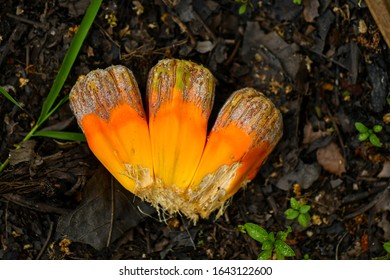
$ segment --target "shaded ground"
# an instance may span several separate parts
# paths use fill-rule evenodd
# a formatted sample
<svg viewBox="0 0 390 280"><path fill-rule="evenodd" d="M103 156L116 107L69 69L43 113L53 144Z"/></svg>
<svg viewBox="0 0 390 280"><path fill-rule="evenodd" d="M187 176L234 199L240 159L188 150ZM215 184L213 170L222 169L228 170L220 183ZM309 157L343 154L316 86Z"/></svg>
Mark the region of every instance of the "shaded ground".
<svg viewBox="0 0 390 280"><path fill-rule="evenodd" d="M197 225L190 224L184 218L159 216L154 210L138 201L120 187L101 169L85 143L70 143L37 137L13 155L13 161L0 176L0 259L7 259L161 259L255 259L261 246L237 229L244 222L258 223L269 231L284 230L288 224L294 229L287 239L300 260L307 253L311 259L369 259L385 255L382 244L390 240L389 143L389 105L386 100L389 92L389 51L363 1L304 0L302 5L294 5L291 0L249 1L245 14L238 14L241 5L232 1L106 1L100 11L63 90L65 96L79 75L114 64L124 64L134 71L142 92L150 68L162 57L184 58L203 64L211 70L218 80L214 113L218 110L233 90L248 86L259 89L272 99L283 113L285 127L283 138L254 181L234 196L225 214L218 219L201 220ZM4 161L14 147L32 127L59 68L88 2L67 0L28 1L25 5L17 1L5 0L0 13L0 82L24 107L23 111L0 95L0 162ZM283 212L289 207L289 197L304 198L311 206L312 224L306 229L285 219ZM54 130L80 131L66 103L44 125ZM370 127L380 123L384 130L377 134L383 145L377 148L367 141L359 142L354 122L361 122ZM112 208L116 217L113 224L111 218Z"/></svg>

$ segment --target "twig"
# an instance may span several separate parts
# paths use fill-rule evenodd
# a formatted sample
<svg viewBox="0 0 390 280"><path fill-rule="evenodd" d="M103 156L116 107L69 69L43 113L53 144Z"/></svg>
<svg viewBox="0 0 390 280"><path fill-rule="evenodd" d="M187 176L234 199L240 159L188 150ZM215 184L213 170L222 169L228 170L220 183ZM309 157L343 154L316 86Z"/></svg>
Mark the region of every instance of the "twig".
<svg viewBox="0 0 390 280"><path fill-rule="evenodd" d="M229 66L232 62L238 51L241 44L241 38L239 38L239 39L235 41L235 46L233 50L229 56L224 63L225 66Z"/></svg>
<svg viewBox="0 0 390 280"><path fill-rule="evenodd" d="M192 49L194 46L195 48L196 42L196 40L189 28L188 29L187 25L182 22L179 17L178 17L174 15L170 15L172 19L179 27L182 32L187 34L189 36Z"/></svg>
<svg viewBox="0 0 390 280"><path fill-rule="evenodd" d="M38 255L36 258L36 260L39 260L43 254L43 253L46 249L49 243L50 239L51 238L54 226L54 223L51 221L50 220L49 226L49 230L47 238L44 243L43 246Z"/></svg>
<svg viewBox="0 0 390 280"><path fill-rule="evenodd" d="M45 29L46 27L46 25L39 22L27 19L23 17L18 16L10 13L5 14L9 17L19 21L22 22L33 25L40 28Z"/></svg>
<svg viewBox="0 0 390 280"><path fill-rule="evenodd" d="M113 230L115 214L115 193L114 180L112 175L111 177L111 211L110 222L110 226L107 241L106 247L110 247L109 246L111 243Z"/></svg>
<svg viewBox="0 0 390 280"><path fill-rule="evenodd" d="M214 43L217 39L217 38L213 32L211 30L205 23L203 20L195 10L193 13L196 19L197 20L201 23L203 27L211 38Z"/></svg>
<svg viewBox="0 0 390 280"><path fill-rule="evenodd" d="M5 222L5 240L8 240L8 229L7 231L8 223L8 209L9 203L7 200L6 204L5 213L5 218L4 216Z"/></svg>
<svg viewBox="0 0 390 280"><path fill-rule="evenodd" d="M387 189L383 191L375 196L373 200L359 208L355 211L347 215L343 218L343 221L348 220L360 214L365 212L374 206L387 195L388 192L386 191Z"/></svg>
<svg viewBox="0 0 390 280"><path fill-rule="evenodd" d="M43 203L35 203L27 200L23 198L23 197L16 194L3 194L2 196L7 200L18 205L34 210L45 213L52 213L60 215L64 215L68 213L69 212L65 209L53 206Z"/></svg>
<svg viewBox="0 0 390 280"><path fill-rule="evenodd" d="M347 232L345 232L343 236L341 238L337 244L336 249L335 256L336 254L335 258L336 256L336 260L338 260L338 257L339 247L343 239L344 239L347 234Z"/></svg>
<svg viewBox="0 0 390 280"><path fill-rule="evenodd" d="M182 216L180 216L182 220L182 223L190 239L191 243L193 246L194 250L196 250L196 246L194 241L189 230L188 229L187 225L186 225L184 220Z"/></svg>

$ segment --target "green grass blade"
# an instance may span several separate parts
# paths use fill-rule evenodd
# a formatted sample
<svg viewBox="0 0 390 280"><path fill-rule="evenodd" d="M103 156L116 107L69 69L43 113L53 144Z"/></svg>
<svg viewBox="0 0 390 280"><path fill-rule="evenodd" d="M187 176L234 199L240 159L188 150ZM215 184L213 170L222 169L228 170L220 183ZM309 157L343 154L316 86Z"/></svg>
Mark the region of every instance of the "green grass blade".
<svg viewBox="0 0 390 280"><path fill-rule="evenodd" d="M81 142L85 142L86 140L84 134L75 132L54 131L53 131L38 131L34 133L34 137L36 136L53 138L61 140L74 141Z"/></svg>
<svg viewBox="0 0 390 280"><path fill-rule="evenodd" d="M2 172L9 163L10 158L8 157L4 162L0 164L0 174Z"/></svg>
<svg viewBox="0 0 390 280"><path fill-rule="evenodd" d="M58 139L80 141L85 141L85 137L81 133L62 132L48 133L48 131L42 132L44 131L37 132L38 129L45 120L60 106L66 101L68 97L63 98L54 108L52 108L67 78L75 60L91 26L99 10L103 0L92 0L85 14L77 32L74 37L64 59L47 97L43 104L40 115L35 125L22 141L23 142L28 140L33 136L38 136L53 137ZM9 163L9 156L0 166L0 174ZM0 90L2 94L12 101L13 98L4 90Z"/></svg>
<svg viewBox="0 0 390 280"><path fill-rule="evenodd" d="M62 105L67 101L69 100L69 95L67 95L61 99L48 113L42 120L42 122L46 121L46 119L47 119ZM35 136L35 131L33 133Z"/></svg>
<svg viewBox="0 0 390 280"><path fill-rule="evenodd" d="M41 113L39 117L37 122L37 126L40 126L48 117L49 112L51 111L52 107L56 100L67 78L75 60L91 26L96 16L102 2L102 0L92 0L92 1L85 14L77 32L74 37L63 61L59 71L56 77L49 93L42 107Z"/></svg>
<svg viewBox="0 0 390 280"><path fill-rule="evenodd" d="M23 109L19 102L16 101L4 88L0 86L0 93L2 94L10 101L15 105L19 107L19 108L23 110Z"/></svg>
<svg viewBox="0 0 390 280"><path fill-rule="evenodd" d="M70 96L69 97L69 93L68 95L64 96L58 103L55 107L54 105L54 109L53 107L52 109L49 113L49 116L53 114L58 108L68 101Z"/></svg>

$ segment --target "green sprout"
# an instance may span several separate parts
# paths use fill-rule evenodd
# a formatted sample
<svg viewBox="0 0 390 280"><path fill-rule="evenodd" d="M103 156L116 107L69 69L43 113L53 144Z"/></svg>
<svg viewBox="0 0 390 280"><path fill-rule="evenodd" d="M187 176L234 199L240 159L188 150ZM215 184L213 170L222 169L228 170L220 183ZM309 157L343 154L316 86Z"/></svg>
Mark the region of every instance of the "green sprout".
<svg viewBox="0 0 390 280"><path fill-rule="evenodd" d="M383 245L383 247L387 254L383 256L375 258L373 259L378 260L390 260L390 242L384 242Z"/></svg>
<svg viewBox="0 0 390 280"><path fill-rule="evenodd" d="M290 200L290 208L289 208L284 212L287 219L292 220L293 220L297 219L299 224L304 227L307 227L309 223L311 218L309 214L310 206L303 202L299 202L298 200L293 197Z"/></svg>
<svg viewBox="0 0 390 280"><path fill-rule="evenodd" d="M302 4L302 0L293 0L293 3L297 5L301 5Z"/></svg>
<svg viewBox="0 0 390 280"><path fill-rule="evenodd" d="M249 3L250 5L249 0L236 0L234 1L240 5L239 10L239 15L243 15L246 11L248 7L248 5Z"/></svg>
<svg viewBox="0 0 390 280"><path fill-rule="evenodd" d="M239 227L242 232L248 233L250 237L262 244L261 251L257 258L259 260L268 260L272 258L274 254L277 260L283 260L287 257L291 257L295 256L294 250L285 242L288 235L291 231L291 227L288 227L286 231L278 231L276 235L272 232L268 233L265 229L253 223L247 223Z"/></svg>
<svg viewBox="0 0 390 280"><path fill-rule="evenodd" d="M383 245L383 247L388 254L390 254L390 242L385 242Z"/></svg>
<svg viewBox="0 0 390 280"><path fill-rule="evenodd" d="M377 147L381 147L383 145L382 144L376 134L377 133L381 132L383 128L381 125L375 125L370 129L362 123L360 122L355 122L355 127L358 131L359 132L358 139L360 142L366 141L368 139L371 144Z"/></svg>

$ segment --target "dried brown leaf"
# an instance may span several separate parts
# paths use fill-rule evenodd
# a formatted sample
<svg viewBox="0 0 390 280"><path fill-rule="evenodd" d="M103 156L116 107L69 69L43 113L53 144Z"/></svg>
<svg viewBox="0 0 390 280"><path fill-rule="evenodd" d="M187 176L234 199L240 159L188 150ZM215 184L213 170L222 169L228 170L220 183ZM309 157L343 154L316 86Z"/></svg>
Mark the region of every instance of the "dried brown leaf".
<svg viewBox="0 0 390 280"><path fill-rule="evenodd" d="M320 166L316 163L310 164L306 164L300 161L296 168L290 172L286 174L280 178L276 185L278 188L286 191L290 190L294 183L298 183L303 189L307 189L312 186L315 181L317 180L320 175L321 170Z"/></svg>
<svg viewBox="0 0 390 280"><path fill-rule="evenodd" d="M100 168L88 182L83 192L83 199L80 205L75 209L67 214L60 217L57 228L57 234L61 236L65 236L73 241L86 243L99 250L105 247L110 238L112 243L125 232L134 227L147 216L155 212L155 209L148 204L144 203L138 198L128 191L123 188L104 168ZM111 215L114 215L114 221L112 229L111 228ZM112 197L112 188L114 188L115 198ZM114 210L111 204L114 198Z"/></svg>
<svg viewBox="0 0 390 280"><path fill-rule="evenodd" d="M380 226L384 232L384 239L386 240L390 240L390 223L387 218L388 213L387 212L383 212L385 213L382 213L381 221L378 224L379 228Z"/></svg>
<svg viewBox="0 0 390 280"><path fill-rule="evenodd" d="M303 15L306 22L314 22L315 18L319 16L318 9L320 5L318 0L304 0L303 3L304 6Z"/></svg>
<svg viewBox="0 0 390 280"><path fill-rule="evenodd" d="M342 173L346 172L345 162L343 156L341 155L339 147L334 143L330 143L330 144L323 148L318 149L317 152L317 159L320 165L327 171L336 175L341 176Z"/></svg>
<svg viewBox="0 0 390 280"><path fill-rule="evenodd" d="M378 199L375 205L375 208L376 212L381 212L390 211L390 189L388 188L384 190L382 194L378 194Z"/></svg>
<svg viewBox="0 0 390 280"><path fill-rule="evenodd" d="M33 140L28 140L30 141L22 142L20 149L14 149L10 151L10 165L12 165L13 166L23 162L31 162L35 156L34 148L36 144L37 143Z"/></svg>
<svg viewBox="0 0 390 280"><path fill-rule="evenodd" d="M385 161L385 162L382 169L378 175L376 176L379 178L389 178L390 176L390 161Z"/></svg>
<svg viewBox="0 0 390 280"><path fill-rule="evenodd" d="M304 131L303 144L310 144L314 142L316 140L322 137L329 135L329 133L328 132L319 130L320 131L314 131L311 123L307 123L304 127Z"/></svg>

